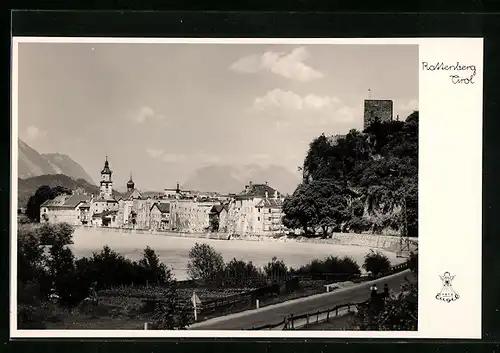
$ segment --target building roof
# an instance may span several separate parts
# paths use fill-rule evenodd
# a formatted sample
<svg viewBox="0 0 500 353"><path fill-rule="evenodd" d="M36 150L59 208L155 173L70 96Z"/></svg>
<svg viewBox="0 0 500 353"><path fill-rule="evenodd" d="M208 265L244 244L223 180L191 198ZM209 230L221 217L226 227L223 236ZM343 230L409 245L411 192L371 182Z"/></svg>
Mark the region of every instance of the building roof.
<svg viewBox="0 0 500 353"><path fill-rule="evenodd" d="M118 199L129 200L132 195L136 190L138 194L139 192L139 197L143 197L142 196L138 190L134 188L133 190L128 191L118 198Z"/></svg>
<svg viewBox="0 0 500 353"><path fill-rule="evenodd" d="M155 203L151 208L151 209L156 206L160 211L162 213L169 213L170 211L170 204L168 203L163 203L159 202L161 203Z"/></svg>
<svg viewBox="0 0 500 353"><path fill-rule="evenodd" d="M127 188L129 188L134 189L135 185L135 183L133 181L132 177L132 173L130 173L130 178L128 182L127 183Z"/></svg>
<svg viewBox="0 0 500 353"><path fill-rule="evenodd" d="M99 197L99 198L94 201L97 202L107 202L116 203L118 202L114 197L108 198Z"/></svg>
<svg viewBox="0 0 500 353"><path fill-rule="evenodd" d="M119 212L115 210L107 210L99 213L95 213L91 216L94 218L104 217L109 216L115 215Z"/></svg>
<svg viewBox="0 0 500 353"><path fill-rule="evenodd" d="M280 199L274 199L266 198L262 200L254 207L263 208L281 208L282 206L282 200Z"/></svg>
<svg viewBox="0 0 500 353"><path fill-rule="evenodd" d="M45 201L40 207L57 208L75 208L82 203L86 203L91 201L91 195L82 195L79 194L75 195L60 195L53 199Z"/></svg>
<svg viewBox="0 0 500 353"><path fill-rule="evenodd" d="M112 172L109 167L109 163L106 155L106 158L103 170L102 169L101 174L112 174Z"/></svg>
<svg viewBox="0 0 500 353"><path fill-rule="evenodd" d="M225 209L227 212L228 210L228 205L226 204L217 204L219 205L214 205L210 211L210 214L219 214Z"/></svg>
<svg viewBox="0 0 500 353"><path fill-rule="evenodd" d="M266 198L266 191L267 193L267 197L271 197L270 198L274 197L275 191L279 195L281 194L275 189L271 187L267 184L254 184L250 183L246 188L245 191L241 192L240 194L236 195L236 198L242 198L253 197Z"/></svg>

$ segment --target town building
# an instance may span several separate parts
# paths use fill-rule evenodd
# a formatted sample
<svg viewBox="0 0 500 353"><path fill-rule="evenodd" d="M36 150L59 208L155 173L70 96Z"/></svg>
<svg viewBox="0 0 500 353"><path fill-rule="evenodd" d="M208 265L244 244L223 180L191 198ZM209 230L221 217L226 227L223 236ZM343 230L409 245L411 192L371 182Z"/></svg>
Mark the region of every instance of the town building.
<svg viewBox="0 0 500 353"><path fill-rule="evenodd" d="M373 122L377 120L380 122L388 122L393 120L393 100L375 100L369 99L364 101L364 123L363 127L365 131Z"/></svg>
<svg viewBox="0 0 500 353"><path fill-rule="evenodd" d="M84 194L77 194L73 195L62 195L58 196L53 199L45 201L40 207L40 218L41 222L52 223L65 222L74 225L81 225L83 221L87 221L87 218L82 219L82 215L81 206L87 205L91 200L91 196Z"/></svg>
<svg viewBox="0 0 500 353"><path fill-rule="evenodd" d="M125 194L115 197L118 202L117 219L117 223L119 227L133 228L134 225L130 223L132 215L131 213L133 209L133 200L139 200L143 198L143 197L139 190L135 188L135 184L132 178L132 173L128 182L127 183L127 191Z"/></svg>
<svg viewBox="0 0 500 353"><path fill-rule="evenodd" d="M150 198L149 198L144 200L142 199L134 199L132 202L132 206L129 218L129 223L131 223L132 227L136 229L150 229L150 211L152 206L156 201Z"/></svg>
<svg viewBox="0 0 500 353"><path fill-rule="evenodd" d="M136 199L141 199L143 198L139 190L135 188L135 184L132 178L132 174L130 174L130 178L128 182L127 183L127 191L125 194L115 197L115 198L118 202L122 200L126 201L130 201Z"/></svg>
<svg viewBox="0 0 500 353"><path fill-rule="evenodd" d="M228 214L225 221L220 223L219 228L227 229L231 233L239 234L262 235L272 235L282 232L284 229L282 222L282 195L278 191L267 184L254 184L250 181L243 192L235 196L228 206Z"/></svg>
<svg viewBox="0 0 500 353"><path fill-rule="evenodd" d="M209 215L212 208L218 201L201 202L191 199L180 199L170 201L170 229L174 231L193 233L205 232L209 230Z"/></svg>
<svg viewBox="0 0 500 353"><path fill-rule="evenodd" d="M164 202L155 202L150 210L150 229L155 230L169 230L170 224L170 203Z"/></svg>

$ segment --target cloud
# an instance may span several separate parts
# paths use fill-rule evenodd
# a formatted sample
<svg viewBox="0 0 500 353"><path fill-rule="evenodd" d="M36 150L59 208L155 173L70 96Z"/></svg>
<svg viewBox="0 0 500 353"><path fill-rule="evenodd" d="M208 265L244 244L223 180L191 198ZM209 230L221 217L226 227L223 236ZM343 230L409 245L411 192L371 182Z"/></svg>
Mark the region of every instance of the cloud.
<svg viewBox="0 0 500 353"><path fill-rule="evenodd" d="M164 151L160 149L148 148L147 147L146 151L151 157L156 159L157 158L161 157L163 155Z"/></svg>
<svg viewBox="0 0 500 353"><path fill-rule="evenodd" d="M213 154L209 154L203 153L199 155L199 159L203 162L212 164L213 163L220 163L222 160L220 156Z"/></svg>
<svg viewBox="0 0 500 353"><path fill-rule="evenodd" d="M25 140L32 141L34 141L44 137L47 135L47 131L41 129L33 125L30 125L26 130L24 134L25 136Z"/></svg>
<svg viewBox="0 0 500 353"><path fill-rule="evenodd" d="M240 73L247 74L256 73L262 70L267 70L277 75L293 80L305 82L324 77L322 73L303 63L311 56L305 47L299 47L294 49L289 53L268 51L260 55L252 55L241 58L230 66L230 70Z"/></svg>
<svg viewBox="0 0 500 353"><path fill-rule="evenodd" d="M321 96L310 94L302 96L292 91L286 91L279 89L274 89L263 96L255 98L253 105L254 110L258 112L260 116L266 116L267 119L273 118L276 129L282 129L292 125L296 126L299 124L308 126L321 125L331 126L339 123L343 125L351 124L363 116L362 107L358 108L354 108L344 104L340 99L334 96Z"/></svg>
<svg viewBox="0 0 500 353"><path fill-rule="evenodd" d="M399 119L401 120L405 120L410 114L419 109L418 103L418 99L409 99L411 100L402 101L396 104L395 105L394 113L395 117L394 118L399 115Z"/></svg>
<svg viewBox="0 0 500 353"><path fill-rule="evenodd" d="M176 163L184 160L185 158L185 156L180 154L164 154L161 156L161 160L166 163Z"/></svg>
<svg viewBox="0 0 500 353"><path fill-rule="evenodd" d="M263 153L254 153L256 154L252 154L251 159L255 161L255 162L259 162L261 163L270 161L271 157L269 154Z"/></svg>
<svg viewBox="0 0 500 353"><path fill-rule="evenodd" d="M233 63L230 67L230 70L240 73L245 74L249 74L256 73L262 68L261 61L261 55L250 55L242 58Z"/></svg>
<svg viewBox="0 0 500 353"><path fill-rule="evenodd" d="M132 121L136 123L141 124L146 122L149 121L164 122L165 120L165 116L156 112L151 108L143 105L137 113L132 116Z"/></svg>
<svg viewBox="0 0 500 353"><path fill-rule="evenodd" d="M254 101L254 107L258 110L262 110L270 108L277 108L291 110L321 110L337 106L339 105L340 101L337 97L324 96L324 97L311 94L305 96L301 96L291 91L286 91L279 89L275 89L270 91L265 95L261 97L257 97Z"/></svg>
<svg viewBox="0 0 500 353"><path fill-rule="evenodd" d="M414 99L411 100L407 102L403 103L402 103L398 106L398 110L403 111L409 111L414 112L412 111L418 110L418 100Z"/></svg>
<svg viewBox="0 0 500 353"><path fill-rule="evenodd" d="M181 154L165 153L165 151L161 149L151 148L147 148L146 153L152 158L162 162L169 163L176 163L184 160L185 156Z"/></svg>

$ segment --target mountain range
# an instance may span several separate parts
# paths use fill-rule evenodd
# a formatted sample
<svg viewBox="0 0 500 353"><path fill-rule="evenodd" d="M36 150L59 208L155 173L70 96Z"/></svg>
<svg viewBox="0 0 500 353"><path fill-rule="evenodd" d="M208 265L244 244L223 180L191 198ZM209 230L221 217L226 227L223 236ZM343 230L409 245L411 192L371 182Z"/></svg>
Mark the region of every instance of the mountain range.
<svg viewBox="0 0 500 353"><path fill-rule="evenodd" d="M24 179L44 175L48 175L63 174L77 180L82 179L90 184L94 185L95 183L88 173L76 162L66 155L58 153L41 154L20 139L18 141L18 178Z"/></svg>
<svg viewBox="0 0 500 353"><path fill-rule="evenodd" d="M28 198L42 185L48 185L52 187L60 185L73 190L80 188L89 193L98 194L98 188L93 180L83 167L66 155L58 153L40 154L19 138L18 143L18 199L20 208L26 203ZM241 192L250 181L256 184L265 182L285 195L293 193L300 181L299 177L284 167L275 165L263 166L252 164L245 165L212 165L199 168L194 171L182 185L182 189L205 191L214 191L227 194ZM145 195L158 195L156 191L144 192Z"/></svg>
<svg viewBox="0 0 500 353"><path fill-rule="evenodd" d="M252 164L238 166L232 165L212 165L200 168L194 171L182 185L183 189L191 190L214 191L222 193L238 193L244 190L245 186L251 181L255 184L268 182L269 185L285 195L293 193L300 182L299 176L294 174L284 167L275 165L265 166L261 166Z"/></svg>

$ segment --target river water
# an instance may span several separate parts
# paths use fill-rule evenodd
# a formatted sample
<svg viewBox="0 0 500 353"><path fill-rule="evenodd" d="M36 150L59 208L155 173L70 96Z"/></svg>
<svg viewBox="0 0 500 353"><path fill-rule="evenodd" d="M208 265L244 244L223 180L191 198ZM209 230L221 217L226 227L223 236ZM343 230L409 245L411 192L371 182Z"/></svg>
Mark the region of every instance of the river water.
<svg viewBox="0 0 500 353"><path fill-rule="evenodd" d="M361 266L364 260L364 255L371 249L367 247L330 244L315 244L291 241L275 241L215 240L200 238L188 238L160 235L124 233L88 228L76 228L73 238L74 243L71 247L76 257L91 256L93 252L98 252L107 244L111 249L132 260L139 260L142 256L144 248L148 246L155 250L162 262L172 268L177 280L187 279L187 267L189 250L197 243L205 243L212 246L221 253L225 261L229 261L233 258L246 261L251 261L257 266L265 266L274 256L284 261L287 266L296 268L306 264L313 259L322 259L330 255L342 257L347 256L351 257ZM395 257L395 253L380 251L389 257L392 264L400 263L404 260Z"/></svg>

